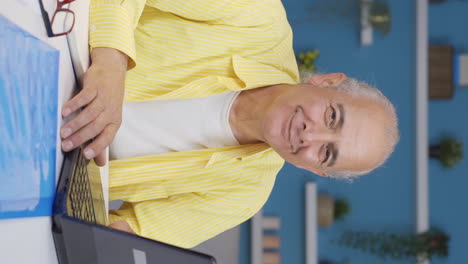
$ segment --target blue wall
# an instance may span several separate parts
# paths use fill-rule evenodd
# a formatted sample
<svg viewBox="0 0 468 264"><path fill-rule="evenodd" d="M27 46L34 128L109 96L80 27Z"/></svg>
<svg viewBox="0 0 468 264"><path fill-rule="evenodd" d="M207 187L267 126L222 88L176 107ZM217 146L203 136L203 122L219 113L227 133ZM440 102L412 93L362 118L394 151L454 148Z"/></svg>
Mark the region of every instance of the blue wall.
<svg viewBox="0 0 468 264"><path fill-rule="evenodd" d="M465 143L464 149L465 159L453 169L445 169L436 162L431 162L429 167L430 185L430 219L432 224L443 227L451 236L451 253L448 259L439 263L465 263L468 256L467 248L468 242L468 212L467 208L468 194L468 122L466 115L468 111L468 88L456 87L454 93L453 100L429 101L429 137L431 143L437 143L444 135L451 135ZM429 12L430 16L430 42L436 44L449 44L454 46L456 53L468 53L468 2L451 1L443 4L431 5Z"/></svg>
<svg viewBox="0 0 468 264"><path fill-rule="evenodd" d="M287 164L279 174L274 190L264 209L265 215L279 215L282 221L280 233L282 245L280 251L283 264L305 263L304 236L304 182L317 181L319 191L348 199L352 207L351 215L327 229L319 228L319 257L342 263L349 261L356 263L382 263L382 261L370 255L338 246L330 242L347 229L377 231L413 232L415 226L415 117L415 1L387 1L391 6L393 21L391 32L385 37L376 33L371 47L360 47L359 25L356 19L357 7L348 8L347 19L333 14L314 21L310 18L327 12L308 9L317 1L283 0L294 34L294 47L297 53L317 48L321 52L316 64L320 72L344 72L351 76L368 82L380 88L395 105L398 113L401 132L401 140L393 155L385 165L371 174L360 178L351 183L344 181L321 178ZM468 162L464 161L453 170L444 170L436 161L430 161L430 222L451 234L451 256L445 260L435 259L432 263L464 264L468 255L463 249L468 243L468 229L464 224L468 223L468 212L466 208L468 180ZM466 30L468 11L468 2L431 5L430 10L430 36L433 43L446 43L455 45L457 51L468 52L468 35ZM468 88L456 88L454 100L430 103L430 140L435 143L445 132L457 137L468 144L468 123L464 114L468 112ZM242 226L241 264L249 263L248 223ZM384 263L411 263L411 261L401 262L388 261ZM320 0L324 3L337 2Z"/></svg>

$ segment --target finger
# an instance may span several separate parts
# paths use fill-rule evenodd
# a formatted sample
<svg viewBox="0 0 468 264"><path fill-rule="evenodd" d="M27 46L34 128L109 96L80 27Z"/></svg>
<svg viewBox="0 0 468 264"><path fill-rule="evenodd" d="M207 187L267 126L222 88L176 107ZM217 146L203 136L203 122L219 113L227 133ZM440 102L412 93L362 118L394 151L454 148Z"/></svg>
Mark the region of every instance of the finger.
<svg viewBox="0 0 468 264"><path fill-rule="evenodd" d="M66 103L63 105L62 110L62 115L63 117L67 117L71 114L75 112L82 107L83 107L88 104L95 98L97 94L97 90L95 89L83 89L83 90L79 92L79 93Z"/></svg>
<svg viewBox="0 0 468 264"><path fill-rule="evenodd" d="M94 160L96 164L97 165L101 167L106 165L107 160L106 157L106 151L104 150L95 157Z"/></svg>
<svg viewBox="0 0 468 264"><path fill-rule="evenodd" d="M109 146L112 141L113 140L118 129L118 125L111 123L113 124L108 124L95 140L85 148L84 153L84 154L87 159L91 159L95 157L99 153L103 152L107 146Z"/></svg>
<svg viewBox="0 0 468 264"><path fill-rule="evenodd" d="M65 151L69 151L96 137L97 136L102 133L105 127L105 122L103 122L103 118L99 118L89 123L84 127L80 129L75 133L69 137L63 140L62 145L62 149ZM98 153L100 152L95 152Z"/></svg>
<svg viewBox="0 0 468 264"><path fill-rule="evenodd" d="M122 220L118 220L109 225L109 227L126 232L134 234L136 234L131 227L126 221Z"/></svg>
<svg viewBox="0 0 468 264"><path fill-rule="evenodd" d="M62 138L65 139L84 127L84 126L97 119L100 114L104 111L104 107L96 100L89 105L79 114L71 120L66 123L61 129L60 133Z"/></svg>

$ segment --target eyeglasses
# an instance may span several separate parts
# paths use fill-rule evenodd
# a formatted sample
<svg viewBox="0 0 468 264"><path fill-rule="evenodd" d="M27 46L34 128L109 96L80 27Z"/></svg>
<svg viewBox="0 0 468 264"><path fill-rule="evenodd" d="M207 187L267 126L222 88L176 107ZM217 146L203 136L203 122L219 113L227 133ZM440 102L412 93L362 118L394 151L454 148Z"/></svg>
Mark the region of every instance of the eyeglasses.
<svg viewBox="0 0 468 264"><path fill-rule="evenodd" d="M76 0L57 0L57 6L51 20L49 20L49 16L47 12L44 7L42 0L39 0L42 15L45 25L48 37L56 37L69 34L73 29L75 22L75 15L73 11L63 6L71 3Z"/></svg>

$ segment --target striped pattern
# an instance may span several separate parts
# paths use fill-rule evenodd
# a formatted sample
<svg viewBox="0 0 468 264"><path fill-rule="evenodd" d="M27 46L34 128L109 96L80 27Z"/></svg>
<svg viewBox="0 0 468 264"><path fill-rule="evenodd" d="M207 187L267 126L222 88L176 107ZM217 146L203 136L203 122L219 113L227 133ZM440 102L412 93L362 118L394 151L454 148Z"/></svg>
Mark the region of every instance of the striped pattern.
<svg viewBox="0 0 468 264"><path fill-rule="evenodd" d="M111 199L126 199L125 209L113 212L110 217L111 222L120 219L130 221L131 226L140 235L183 247L192 247L220 233L245 221L254 215L265 203L273 187L276 175L282 166L284 162L271 148L264 144L255 144L250 145L174 153L112 161L110 169L111 179L110 183Z"/></svg>
<svg viewBox="0 0 468 264"><path fill-rule="evenodd" d="M209 0L92 0L90 14L90 49L97 47L112 47L120 50L129 56L129 69L126 79L126 101L137 101L161 99L203 97L217 94L230 90L243 90L281 83L293 84L299 82L297 67L292 47L292 33L280 0L247 1ZM126 219L138 234L182 247L192 247L246 220L262 207L269 195L276 175L284 161L265 144L252 145L165 154L111 161L110 166L110 198L126 200L123 209L111 213L109 220Z"/></svg>

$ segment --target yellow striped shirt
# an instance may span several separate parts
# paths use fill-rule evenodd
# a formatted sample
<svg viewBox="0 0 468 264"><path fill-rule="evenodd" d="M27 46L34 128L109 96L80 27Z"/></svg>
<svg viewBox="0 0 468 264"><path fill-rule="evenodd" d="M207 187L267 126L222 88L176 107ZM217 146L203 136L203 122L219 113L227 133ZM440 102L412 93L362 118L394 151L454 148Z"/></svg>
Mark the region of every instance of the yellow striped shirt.
<svg viewBox="0 0 468 264"><path fill-rule="evenodd" d="M292 31L286 19L284 8L279 0L250 1L246 0L92 0L90 14L90 48L103 47L116 48L129 56L129 70L126 77L126 91L125 100L132 101L210 96L230 90L245 90L281 83L293 84L298 82L297 66L292 48ZM264 205L271 191L276 175L285 162L266 144L247 145L194 151L178 152L110 161L110 199L122 199L126 201L120 210L111 212L110 222L121 219L126 220L137 233L146 237L183 247L192 247L250 218Z"/></svg>

